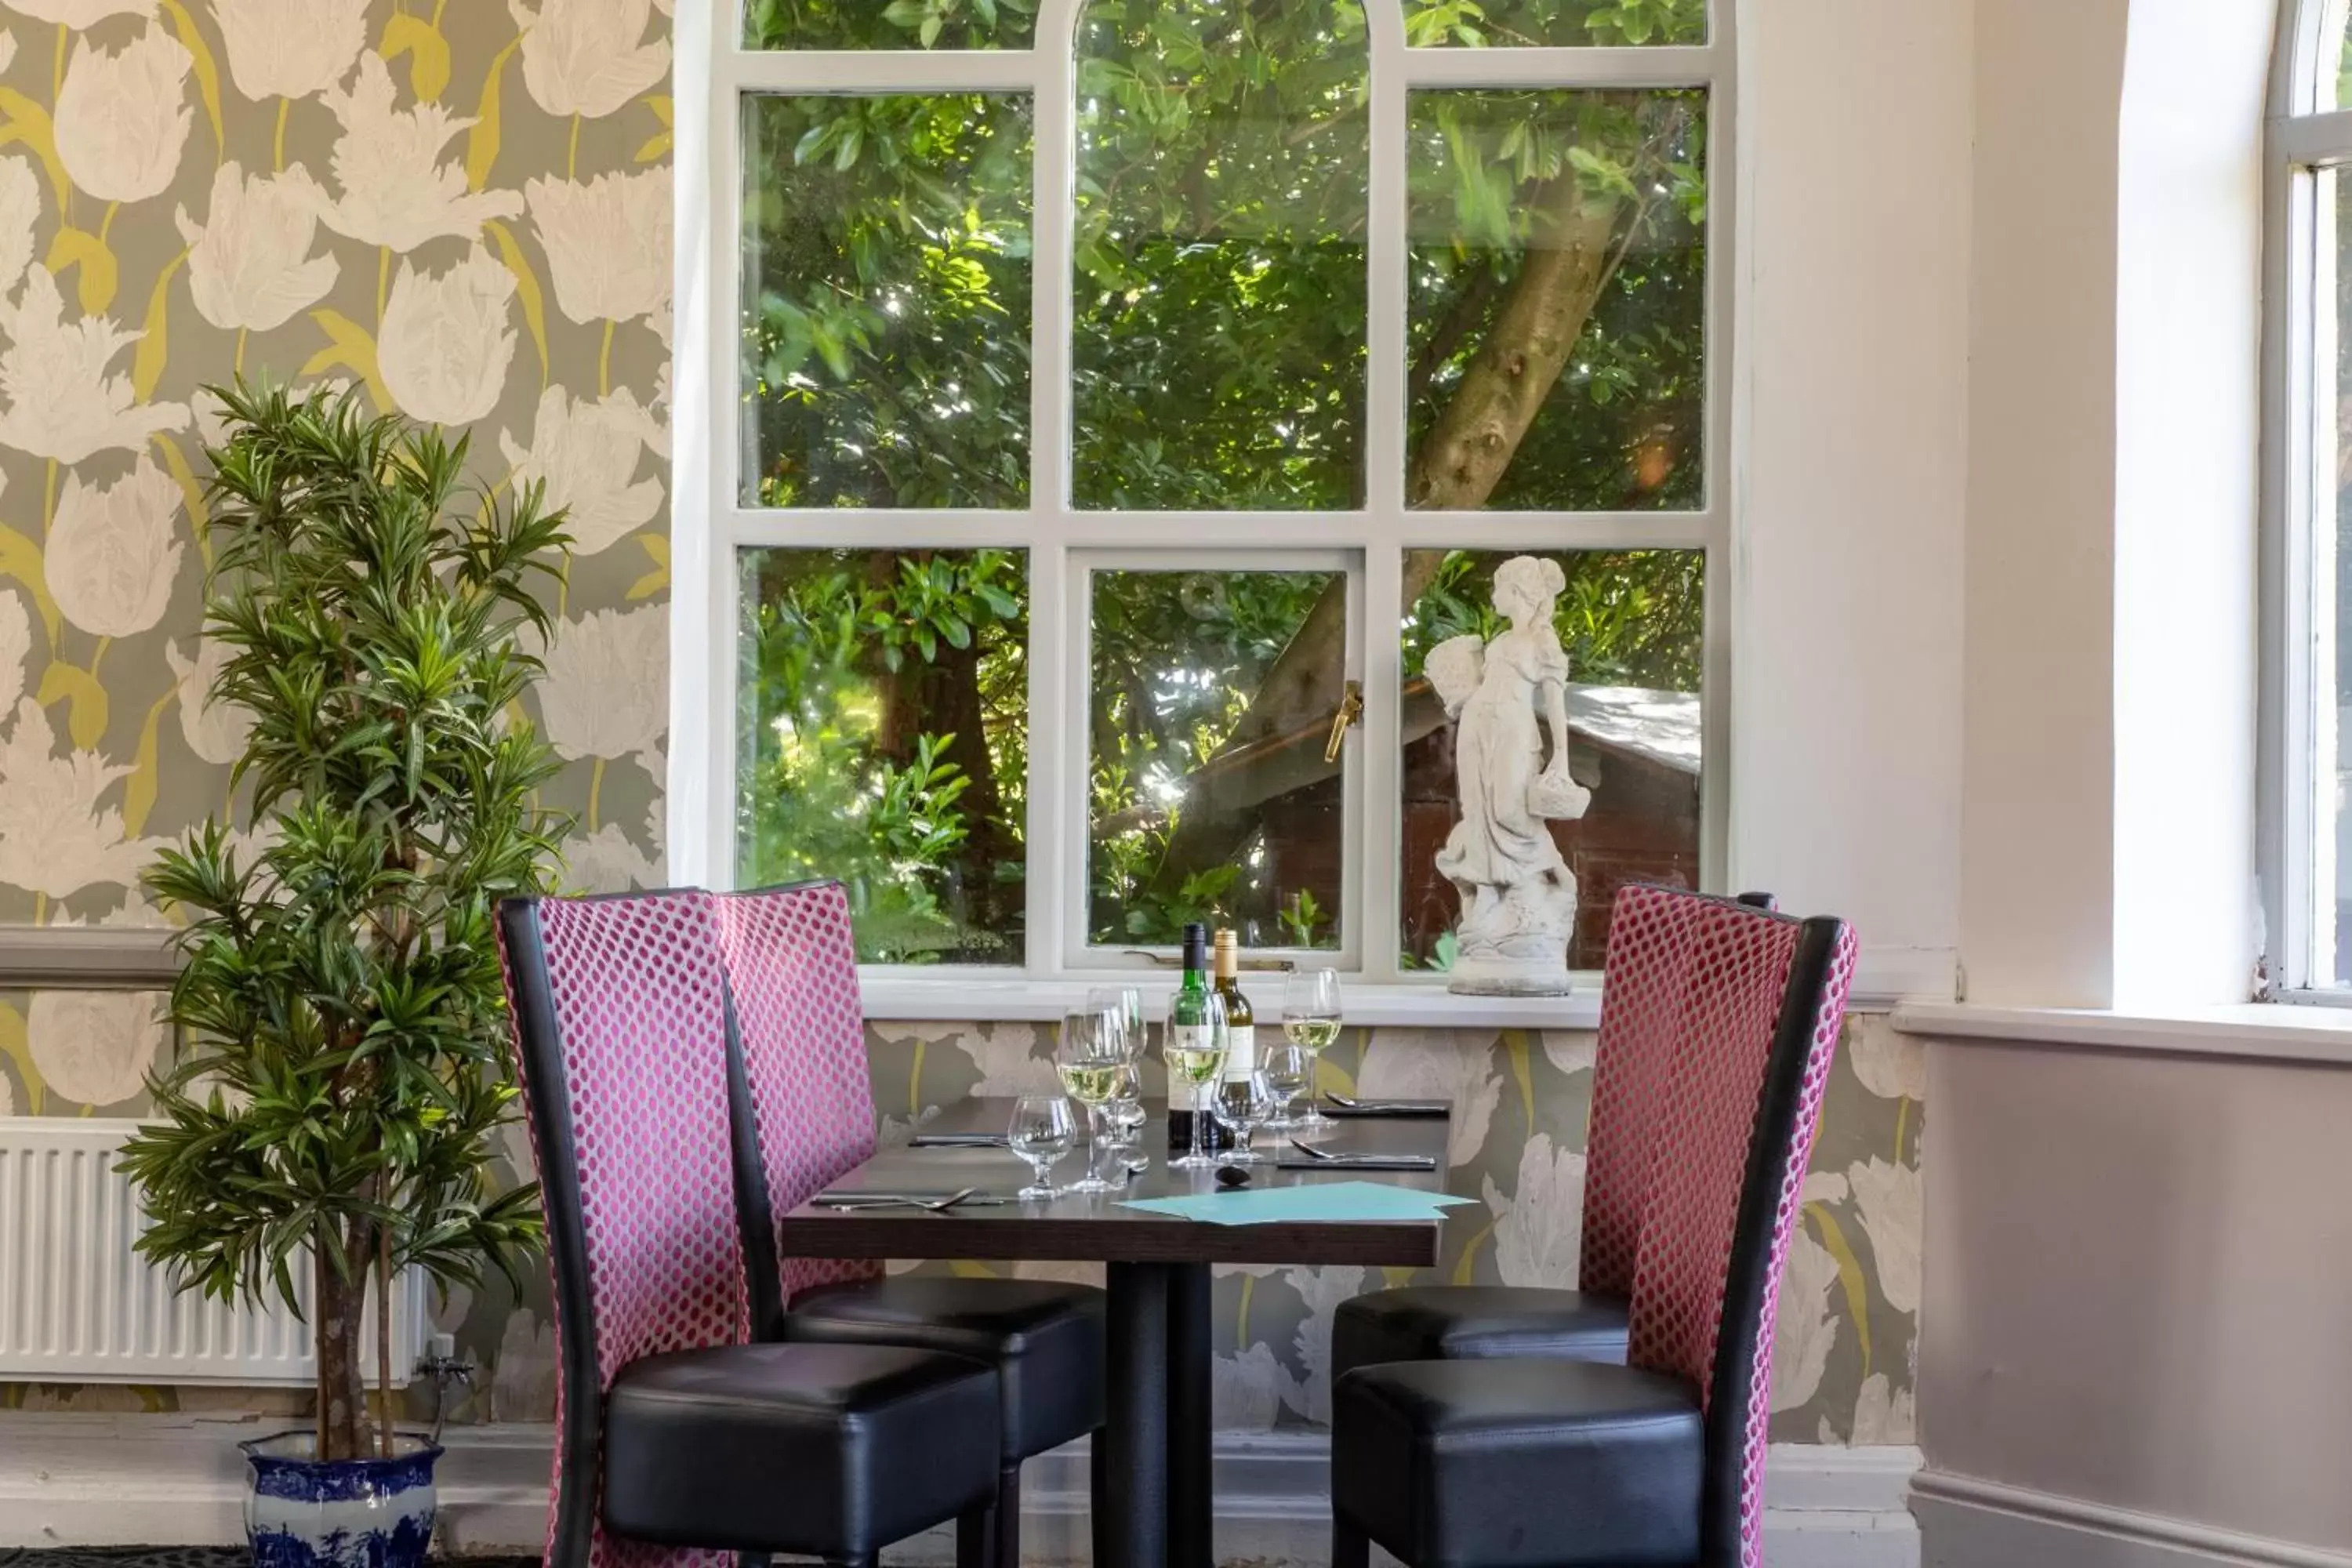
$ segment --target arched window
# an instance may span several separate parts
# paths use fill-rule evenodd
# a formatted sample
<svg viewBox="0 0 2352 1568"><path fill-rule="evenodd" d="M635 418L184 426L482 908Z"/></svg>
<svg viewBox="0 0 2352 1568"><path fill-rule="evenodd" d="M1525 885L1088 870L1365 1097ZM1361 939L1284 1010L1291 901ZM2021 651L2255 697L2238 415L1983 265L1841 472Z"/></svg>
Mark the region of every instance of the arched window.
<svg viewBox="0 0 2352 1568"><path fill-rule="evenodd" d="M1570 660L1570 770L1594 792L1587 816L1555 829L1584 900L1573 962L1594 968L1610 894L1629 877L1700 883L1721 866L1724 613L1708 593L1727 560L1728 0L747 0L738 28L710 40L706 145L681 125L681 168L709 171L686 237L707 254L707 337L681 348L680 439L707 439L708 514L680 495L679 657L708 695L679 717L680 868L738 885L833 875L849 882L866 962L1063 976L1148 964L1192 918L1235 926L1245 947L1396 982L1446 966L1456 896L1432 864L1457 816L1451 725L1421 662L1445 637L1499 628L1489 597L1500 562L1534 552L1561 567L1556 624Z"/></svg>
<svg viewBox="0 0 2352 1568"><path fill-rule="evenodd" d="M2352 985L2352 190L2344 184L2352 159L2352 34L2347 0L2285 5L2279 30L2267 171L2265 415L2265 763L2270 770L2263 846L2273 984L2285 994L2321 994Z"/></svg>

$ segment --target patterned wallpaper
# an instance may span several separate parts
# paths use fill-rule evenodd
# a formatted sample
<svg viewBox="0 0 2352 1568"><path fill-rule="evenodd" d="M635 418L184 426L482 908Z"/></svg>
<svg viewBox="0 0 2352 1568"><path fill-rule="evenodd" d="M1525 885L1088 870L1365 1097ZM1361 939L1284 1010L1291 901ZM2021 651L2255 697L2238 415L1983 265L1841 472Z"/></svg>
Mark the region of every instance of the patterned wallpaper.
<svg viewBox="0 0 2352 1568"><path fill-rule="evenodd" d="M133 883L157 843L224 809L239 721L199 700L219 655L202 637L201 449L213 413L199 387L238 373L358 384L379 406L469 429L485 484L544 479L579 540L538 716L568 764L551 798L581 816L569 879L594 890L659 881L663 858L670 171L667 0L0 0L0 923L157 923ZM1784 1300L1776 1352L1775 1438L1837 1443L1911 1441L1919 1260L1922 1055L1880 1016L1855 1019L1834 1081ZM1572 1283L1593 1042L1582 1034L1385 1029L1353 1032L1326 1058L1334 1088L1453 1097L1461 1109L1449 1182L1477 1203L1450 1224L1441 1279ZM151 996L85 993L0 994L0 1115L138 1115L142 1074L169 1046ZM1217 1281L1219 1419L1255 1430L1323 1421L1330 1315L1347 1295L1390 1282L1356 1268L1231 1270ZM886 1137L962 1096L1051 1079L1048 1036L1025 1025L875 1025L868 1034ZM543 1285L511 1301L499 1286L442 1302L437 1317L484 1371L459 1418L543 1421L552 1413L552 1341ZM0 1384L0 1407L102 1409L295 1406L292 1392ZM528 1165L519 1131L504 1158Z"/></svg>
<svg viewBox="0 0 2352 1568"><path fill-rule="evenodd" d="M0 0L0 922L154 924L133 883L156 845L224 808L239 717L201 701L222 653L201 637L205 572L201 448L218 414L201 387L238 374L360 384L376 407L468 430L482 483L541 482L572 514L577 551L538 710L569 768L550 794L583 820L573 858L581 881L615 888L659 865L667 617L666 474L671 209L667 24L648 0ZM32 1050L58 1056L53 1003L24 1020ZM19 1098L38 1066L16 1049Z"/></svg>
<svg viewBox="0 0 2352 1568"><path fill-rule="evenodd" d="M1478 1201L1448 1222L1441 1267L1433 1272L1251 1267L1221 1270L1216 1284L1216 1399L1221 1426L1254 1430L1320 1424L1328 1418L1328 1357L1332 1313L1348 1295L1409 1281L1574 1285L1594 1041L1589 1033L1389 1028L1351 1031L1324 1057L1325 1088L1377 1095L1450 1097L1456 1105L1448 1189ZM1775 1350L1773 1437L1776 1441L1874 1444L1914 1442L1914 1379L1919 1306L1924 1051L1880 1014L1852 1018L1832 1083L1781 1300ZM971 1095L1005 1095L1054 1086L1050 1030L1024 1024L876 1024L867 1032L881 1137L901 1140L947 1105ZM462 1292L436 1316L486 1367L481 1391L459 1415L466 1418L546 1420L552 1413L553 1342L543 1287L516 1303L495 1283L479 1300ZM137 1067L161 1044L135 1000L62 998L79 1012L46 1019L37 995L29 1019L41 1030L102 1042L49 1081L53 1097L75 1091L132 1097L113 1113L136 1114ZM0 1404L37 1408L184 1408L190 1399L221 1400L212 1392L0 1385ZM1085 1267L1021 1266L1022 1273L1099 1279ZM505 1152L514 1170L528 1169L529 1152L518 1129ZM52 1098L48 1113L71 1115L84 1108ZM22 1013L0 1011L0 1027L22 1029ZM955 1269L979 1273L1004 1266L962 1263Z"/></svg>

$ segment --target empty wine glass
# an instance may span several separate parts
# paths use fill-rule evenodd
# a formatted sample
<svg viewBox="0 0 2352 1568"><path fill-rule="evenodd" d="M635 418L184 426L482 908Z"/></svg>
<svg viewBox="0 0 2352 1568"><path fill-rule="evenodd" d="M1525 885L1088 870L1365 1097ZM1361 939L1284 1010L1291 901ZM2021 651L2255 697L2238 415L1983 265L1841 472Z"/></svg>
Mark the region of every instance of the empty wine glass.
<svg viewBox="0 0 2352 1568"><path fill-rule="evenodd" d="M1023 1199L1048 1199L1059 1195L1049 1176L1054 1164L1070 1151L1075 1142L1075 1126L1068 1102L1060 1095L1031 1094L1018 1098L1008 1128L1008 1147L1033 1168L1034 1181L1016 1194Z"/></svg>
<svg viewBox="0 0 2352 1568"><path fill-rule="evenodd" d="M1259 1070L1276 1100L1274 1114L1267 1118L1264 1125L1272 1130L1288 1129L1296 1124L1293 1103L1309 1086L1315 1059L1304 1050L1285 1039L1264 1050L1259 1057Z"/></svg>
<svg viewBox="0 0 2352 1568"><path fill-rule="evenodd" d="M1118 1085L1112 1099L1105 1105L1104 1114L1112 1130L1111 1147L1120 1155L1126 1170L1137 1173L1148 1168L1148 1161L1139 1147L1139 1135L1149 1117L1143 1103L1139 1068L1131 1061L1122 1066Z"/></svg>
<svg viewBox="0 0 2352 1568"><path fill-rule="evenodd" d="M1239 1078L1221 1079L1216 1087L1214 1103L1216 1119L1234 1132L1235 1145L1224 1157L1228 1163L1242 1164L1264 1163L1264 1157L1255 1151L1251 1143L1256 1129L1269 1118L1279 1102L1262 1070Z"/></svg>
<svg viewBox="0 0 2352 1568"><path fill-rule="evenodd" d="M1118 1017L1129 1060L1139 1059L1144 1048L1146 1035L1141 990L1133 986L1106 986L1090 989L1087 999L1087 1011L1115 1013Z"/></svg>
<svg viewBox="0 0 2352 1568"><path fill-rule="evenodd" d="M1313 1135L1328 1131L1331 1122L1318 1109L1312 1089L1320 1052L1338 1039L1341 1026L1342 1009L1339 979L1336 970L1325 969L1292 971L1286 979L1282 1016L1285 1038L1308 1057L1308 1092L1304 1113L1295 1118L1291 1124Z"/></svg>
<svg viewBox="0 0 2352 1568"><path fill-rule="evenodd" d="M1104 1192L1115 1185L1103 1174L1103 1156L1109 1143L1105 1106L1116 1096L1122 1077L1129 1071L1124 1017L1116 1011L1091 1011L1069 1014L1064 1021L1055 1057L1060 1082L1069 1097L1087 1108L1088 1114L1088 1154L1086 1173L1068 1189L1076 1192Z"/></svg>
<svg viewBox="0 0 2352 1568"><path fill-rule="evenodd" d="M1202 1168L1221 1163L1207 1150L1205 1139L1212 1098L1223 1068L1230 1038L1228 1016L1223 998L1213 992L1204 998L1203 1023L1181 1026L1171 1024L1163 1041L1163 1057L1167 1067L1171 1105L1180 1085L1190 1088L1192 1117L1190 1147L1186 1154L1170 1162L1171 1168Z"/></svg>

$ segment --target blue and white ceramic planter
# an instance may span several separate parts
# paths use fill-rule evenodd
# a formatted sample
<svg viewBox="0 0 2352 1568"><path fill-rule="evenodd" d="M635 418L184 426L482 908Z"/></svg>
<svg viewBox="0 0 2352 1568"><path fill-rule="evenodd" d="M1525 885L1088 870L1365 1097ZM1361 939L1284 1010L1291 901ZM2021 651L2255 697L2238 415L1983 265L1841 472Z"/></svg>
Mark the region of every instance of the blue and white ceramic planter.
<svg viewBox="0 0 2352 1568"><path fill-rule="evenodd" d="M434 1531L436 1498L432 1471L444 1449L424 1436L397 1436L393 1457L328 1462L314 1461L315 1437L310 1431L290 1431L241 1444L250 1468L246 1521L255 1568L424 1568Z"/></svg>

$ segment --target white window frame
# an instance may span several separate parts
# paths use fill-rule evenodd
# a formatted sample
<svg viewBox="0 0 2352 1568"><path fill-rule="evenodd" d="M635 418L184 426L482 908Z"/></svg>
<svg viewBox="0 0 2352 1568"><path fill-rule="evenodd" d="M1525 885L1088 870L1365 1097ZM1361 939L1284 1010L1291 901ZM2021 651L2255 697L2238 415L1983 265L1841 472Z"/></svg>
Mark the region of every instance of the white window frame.
<svg viewBox="0 0 2352 1568"><path fill-rule="evenodd" d="M1732 0L1711 0L1707 44L1629 47L1407 48L1401 0L1368 0L1370 147L1365 507L1325 512L1154 512L1079 510L1071 500L1070 358L1076 41L1084 0L1040 0L1033 50L743 50L733 3L678 6L677 241L669 854L674 881L730 887L734 871L737 551L751 547L889 549L1001 547L1026 552L1030 587L1026 952L1023 966L865 966L870 1005L877 985L909 1016L976 1016L974 985L1077 982L1144 961L1084 944L1083 829L1087 817L1085 570L1165 551L1173 540L1208 566L1241 571L1290 558L1346 559L1352 573L1350 669L1363 682L1364 715L1348 740L1343 857L1355 886L1341 903L1343 952L1316 952L1361 984L1442 997L1443 977L1399 971L1402 658L1363 628L1400 626L1402 557L1409 548L1547 551L1649 548L1703 551L1706 573L1700 861L1703 886L1720 889L1727 862L1734 575L1731 437L1736 115ZM1688 512L1416 511L1406 508L1407 95L1418 89L1696 88L1707 91L1703 508ZM1030 506L1024 510L761 509L740 503L735 336L740 289L740 100L749 93L1029 92L1034 108Z"/></svg>
<svg viewBox="0 0 2352 1568"><path fill-rule="evenodd" d="M2352 0L2289 0L2278 31L2264 156L2263 497L2261 521L2262 702L2260 707L2258 868L2263 890L2265 995L2278 1001L2352 1006L2352 991L2335 984L2320 958L2319 890L2335 881L2332 795L2336 786L2335 716L2315 701L2316 650L2339 633L2323 621L2333 615L2334 543L2334 486L2318 484L2318 420L2334 418L2335 310L2332 195L2323 172L2352 165L2352 110L2325 109Z"/></svg>

